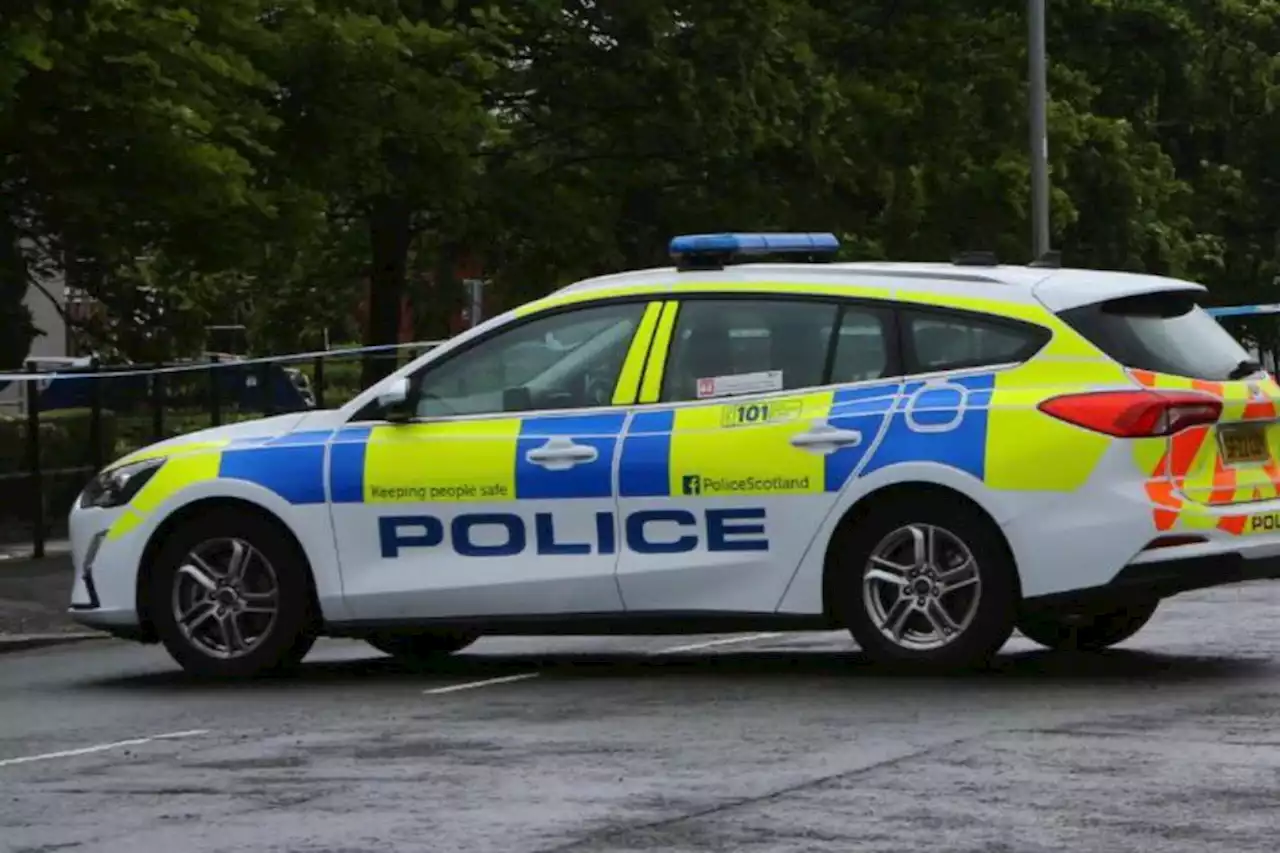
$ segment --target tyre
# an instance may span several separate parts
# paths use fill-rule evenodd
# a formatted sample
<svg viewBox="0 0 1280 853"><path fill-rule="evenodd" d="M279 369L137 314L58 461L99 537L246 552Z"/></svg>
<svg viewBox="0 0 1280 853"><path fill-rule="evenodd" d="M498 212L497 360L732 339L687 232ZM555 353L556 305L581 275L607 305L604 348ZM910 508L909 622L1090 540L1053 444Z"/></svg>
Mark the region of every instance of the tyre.
<svg viewBox="0 0 1280 853"><path fill-rule="evenodd" d="M847 526L834 551L836 612L863 651L875 662L924 668L965 669L985 666L1011 636L1020 596L1016 566L996 525L984 514L969 503L922 494L897 496L871 509L863 518Z"/></svg>
<svg viewBox="0 0 1280 853"><path fill-rule="evenodd" d="M1158 599L1118 605L1107 609L1075 612L1049 611L1024 614L1018 621L1017 627L1020 632L1033 641L1050 649L1068 651L1097 651L1113 646L1133 636L1149 622L1158 607Z"/></svg>
<svg viewBox="0 0 1280 853"><path fill-rule="evenodd" d="M288 670L303 660L316 639L309 566L296 544L270 520L250 510L221 507L191 520L174 531L160 548L149 583L149 608L158 636L170 655L187 671L197 676L243 678Z"/></svg>
<svg viewBox="0 0 1280 853"><path fill-rule="evenodd" d="M441 632L389 632L368 637L366 641L376 649L404 661L418 663L425 663L448 656L469 646L479 638L475 635Z"/></svg>

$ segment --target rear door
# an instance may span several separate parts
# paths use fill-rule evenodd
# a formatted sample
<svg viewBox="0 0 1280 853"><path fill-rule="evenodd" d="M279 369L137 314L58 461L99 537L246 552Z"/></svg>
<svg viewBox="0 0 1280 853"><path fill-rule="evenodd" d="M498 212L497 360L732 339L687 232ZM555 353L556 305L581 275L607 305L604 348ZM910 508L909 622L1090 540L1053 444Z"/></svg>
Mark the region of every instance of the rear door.
<svg viewBox="0 0 1280 853"><path fill-rule="evenodd" d="M617 581L628 612L767 612L775 609L795 569L847 480L855 476L878 440L901 386L891 313L880 307L816 299L692 295L666 305L643 382L639 406L628 424L618 469L619 513L624 523Z"/></svg>
<svg viewBox="0 0 1280 853"><path fill-rule="evenodd" d="M1214 318L1195 303L1195 294L1187 291L1164 291L1120 298L1063 312L1060 316L1108 355L1120 362L1140 385L1159 390L1196 391L1221 399L1224 408L1217 424L1187 428L1171 437L1161 465L1178 498L1200 506L1225 507L1274 499L1280 494L1280 388L1252 357Z"/></svg>

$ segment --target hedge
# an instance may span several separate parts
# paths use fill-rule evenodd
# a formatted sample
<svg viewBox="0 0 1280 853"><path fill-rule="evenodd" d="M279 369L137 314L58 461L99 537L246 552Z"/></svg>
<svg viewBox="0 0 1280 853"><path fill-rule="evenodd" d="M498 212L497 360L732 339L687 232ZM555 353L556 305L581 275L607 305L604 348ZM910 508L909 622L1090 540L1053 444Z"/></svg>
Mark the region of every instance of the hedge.
<svg viewBox="0 0 1280 853"><path fill-rule="evenodd" d="M45 518L58 525L93 472L94 456L91 439L91 411L87 409L70 409L43 413L39 425L39 445ZM0 417L0 524L7 525L29 518L35 493L34 484L30 477L14 476L28 473L27 450L28 425L25 418ZM114 460L116 444L116 417L112 412L102 411L100 430L101 448L98 458L104 463Z"/></svg>

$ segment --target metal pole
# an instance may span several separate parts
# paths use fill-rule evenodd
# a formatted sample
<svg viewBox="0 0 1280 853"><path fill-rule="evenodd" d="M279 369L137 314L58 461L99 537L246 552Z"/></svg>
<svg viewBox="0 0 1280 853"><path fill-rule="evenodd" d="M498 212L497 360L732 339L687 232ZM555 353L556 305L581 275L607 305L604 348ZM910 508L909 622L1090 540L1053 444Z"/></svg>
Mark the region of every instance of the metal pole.
<svg viewBox="0 0 1280 853"><path fill-rule="evenodd" d="M38 367L34 361L29 361L26 366L30 378L26 381L27 421L26 449L27 461L31 485L30 504L32 531L32 549L34 559L42 559L45 555L45 530L43 477L41 464L40 429L40 412L41 408L37 375Z"/></svg>
<svg viewBox="0 0 1280 853"><path fill-rule="evenodd" d="M1040 259L1050 248L1048 144L1047 117L1046 0L1028 0L1029 52L1029 103L1033 234L1033 259Z"/></svg>

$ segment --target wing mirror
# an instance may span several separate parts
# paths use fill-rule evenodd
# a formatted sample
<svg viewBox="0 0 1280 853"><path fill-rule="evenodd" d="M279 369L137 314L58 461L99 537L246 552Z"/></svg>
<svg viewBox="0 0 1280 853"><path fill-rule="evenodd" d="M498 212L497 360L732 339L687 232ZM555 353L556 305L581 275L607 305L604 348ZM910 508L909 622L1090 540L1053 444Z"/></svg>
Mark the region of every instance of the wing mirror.
<svg viewBox="0 0 1280 853"><path fill-rule="evenodd" d="M387 384L377 395L377 403L386 420L399 423L409 421L413 416L416 405L409 380L401 377Z"/></svg>

